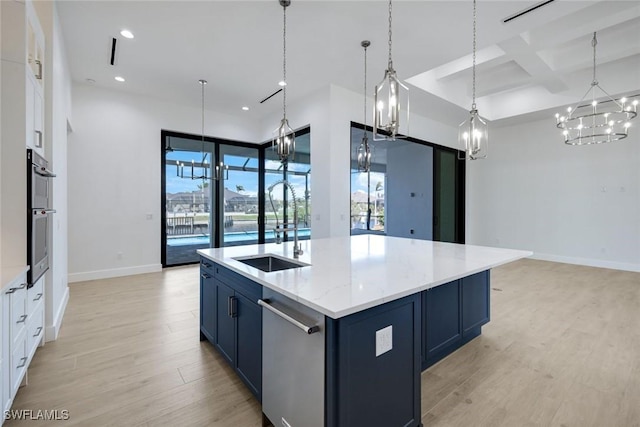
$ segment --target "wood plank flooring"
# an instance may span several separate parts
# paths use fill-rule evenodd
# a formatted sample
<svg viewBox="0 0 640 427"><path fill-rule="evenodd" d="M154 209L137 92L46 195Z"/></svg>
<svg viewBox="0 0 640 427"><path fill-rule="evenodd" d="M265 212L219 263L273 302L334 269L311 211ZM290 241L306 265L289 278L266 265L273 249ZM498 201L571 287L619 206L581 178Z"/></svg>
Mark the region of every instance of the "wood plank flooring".
<svg viewBox="0 0 640 427"><path fill-rule="evenodd" d="M492 321L482 329L484 334L422 374L422 421L425 426L600 426L640 427L640 274L530 260L523 260L492 270ZM29 385L20 389L12 409L69 410L68 421L6 421L5 426L39 425L92 426L194 426L249 427L261 425L261 407L210 344L199 341L198 322L199 294L198 267L179 267L152 274L70 284L70 299L59 339L38 349L29 371Z"/></svg>

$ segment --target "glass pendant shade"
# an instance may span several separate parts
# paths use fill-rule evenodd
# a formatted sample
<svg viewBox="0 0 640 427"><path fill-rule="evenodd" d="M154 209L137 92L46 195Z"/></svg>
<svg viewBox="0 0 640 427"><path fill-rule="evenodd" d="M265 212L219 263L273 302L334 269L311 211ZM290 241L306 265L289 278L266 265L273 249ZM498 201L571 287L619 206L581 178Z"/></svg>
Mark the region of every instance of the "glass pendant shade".
<svg viewBox="0 0 640 427"><path fill-rule="evenodd" d="M488 153L488 126L486 120L481 117L475 109L470 111L470 115L468 119L459 125L459 143L460 147L459 156L459 160L467 159L472 160L483 159L487 157Z"/></svg>
<svg viewBox="0 0 640 427"><path fill-rule="evenodd" d="M289 125L287 118L282 118L280 125L274 132L274 137L272 145L281 161L285 161L289 159L293 160L295 151L295 136L294 132Z"/></svg>
<svg viewBox="0 0 640 427"><path fill-rule="evenodd" d="M385 72L384 79L375 87L374 110L374 115L373 140L392 140L405 138L409 131L408 127L409 123L409 89L397 77L395 70L390 66ZM401 130L401 126L404 135L400 135Z"/></svg>
<svg viewBox="0 0 640 427"><path fill-rule="evenodd" d="M369 172L371 167L371 159L372 155L370 146L366 134L365 134L358 148L357 155L357 162L358 172Z"/></svg>

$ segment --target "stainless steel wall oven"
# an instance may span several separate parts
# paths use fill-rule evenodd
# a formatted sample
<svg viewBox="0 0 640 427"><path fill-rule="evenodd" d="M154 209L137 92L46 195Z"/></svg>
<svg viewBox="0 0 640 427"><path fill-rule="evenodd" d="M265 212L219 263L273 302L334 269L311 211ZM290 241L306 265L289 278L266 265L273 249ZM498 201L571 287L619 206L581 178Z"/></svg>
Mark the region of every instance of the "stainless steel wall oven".
<svg viewBox="0 0 640 427"><path fill-rule="evenodd" d="M56 212L50 206L50 179L57 176L48 169L48 162L42 157L32 150L28 148L27 153L27 239L27 257L30 268L28 275L29 286L33 285L49 268L49 241L50 214Z"/></svg>

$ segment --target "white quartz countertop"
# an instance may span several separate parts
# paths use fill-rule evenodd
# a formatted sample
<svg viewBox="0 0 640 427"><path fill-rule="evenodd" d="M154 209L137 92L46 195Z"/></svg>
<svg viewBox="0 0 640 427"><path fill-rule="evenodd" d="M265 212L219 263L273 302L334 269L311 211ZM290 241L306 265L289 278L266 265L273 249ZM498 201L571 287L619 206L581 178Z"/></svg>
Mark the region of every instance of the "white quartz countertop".
<svg viewBox="0 0 640 427"><path fill-rule="evenodd" d="M233 258L271 254L293 260L293 243L253 245L198 250L199 254L262 285L297 301L332 318L339 318L482 271L532 255L530 251L515 250L372 235L305 240L301 242L304 254L297 260L310 265L304 267L267 273L240 262Z"/></svg>

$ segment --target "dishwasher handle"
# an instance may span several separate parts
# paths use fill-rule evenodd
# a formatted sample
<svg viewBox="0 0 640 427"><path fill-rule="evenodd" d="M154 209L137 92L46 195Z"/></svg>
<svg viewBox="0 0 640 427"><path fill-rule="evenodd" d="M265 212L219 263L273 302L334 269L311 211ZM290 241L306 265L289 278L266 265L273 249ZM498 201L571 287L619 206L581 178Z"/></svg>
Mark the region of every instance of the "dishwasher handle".
<svg viewBox="0 0 640 427"><path fill-rule="evenodd" d="M270 304L268 299L258 299L258 304L263 307L299 328L309 335L319 331L320 329L318 325L310 326L306 325L285 313L277 309Z"/></svg>

